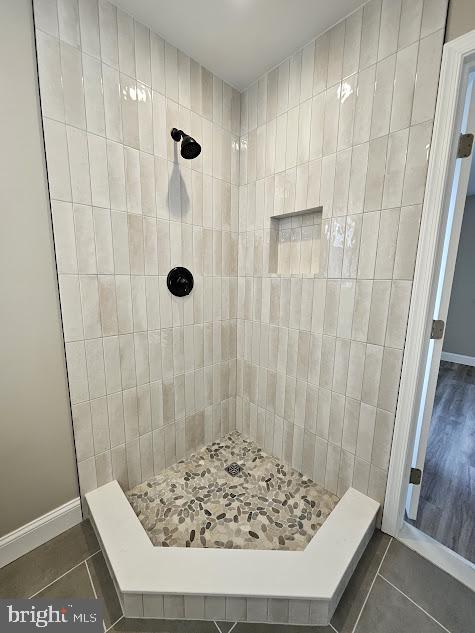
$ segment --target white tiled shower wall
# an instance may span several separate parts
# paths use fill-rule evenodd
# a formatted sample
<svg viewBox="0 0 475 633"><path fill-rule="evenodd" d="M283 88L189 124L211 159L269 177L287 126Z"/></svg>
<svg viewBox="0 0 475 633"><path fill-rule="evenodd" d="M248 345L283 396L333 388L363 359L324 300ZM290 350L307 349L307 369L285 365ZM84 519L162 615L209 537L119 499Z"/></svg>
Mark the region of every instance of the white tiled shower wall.
<svg viewBox="0 0 475 633"><path fill-rule="evenodd" d="M39 70L54 231L78 462L82 493L115 477L125 488L153 475L196 446L236 427L331 490L341 495L350 484L382 502L384 494L441 57L447 0L373 0L264 76L241 94L104 0L35 0ZM271 216L322 206L321 239L309 252L320 218L303 216L277 221L285 238L285 266L276 267L271 248ZM166 289L165 276L173 265L189 266L197 284L189 298L175 300ZM168 131L174 126L189 130L203 144L202 156L188 163L177 157Z"/></svg>
<svg viewBox="0 0 475 633"><path fill-rule="evenodd" d="M241 96L241 153L240 157L237 362L237 428L339 496L351 485L382 503L384 496L408 314L444 34L447 0L372 0L251 85ZM269 217L323 205L318 274L313 276L301 263L308 258L308 229L304 215L291 218L290 261L285 274L276 274L273 246L275 223Z"/></svg>
<svg viewBox="0 0 475 633"><path fill-rule="evenodd" d="M41 98L55 243L77 458L82 494L115 478L125 489L151 477L193 449L235 427L237 259L240 93L105 0L34 0ZM177 299L166 288L166 275L172 266L185 265L193 271L196 284L190 297ZM193 161L183 161L169 134L171 127L183 128L202 142L202 155Z"/></svg>

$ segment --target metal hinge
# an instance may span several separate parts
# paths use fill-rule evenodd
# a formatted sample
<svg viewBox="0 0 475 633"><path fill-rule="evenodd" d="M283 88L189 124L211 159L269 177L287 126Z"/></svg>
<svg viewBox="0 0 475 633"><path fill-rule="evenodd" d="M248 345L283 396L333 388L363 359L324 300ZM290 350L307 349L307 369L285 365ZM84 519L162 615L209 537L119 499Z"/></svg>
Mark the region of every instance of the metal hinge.
<svg viewBox="0 0 475 633"><path fill-rule="evenodd" d="M457 158L465 158L471 155L473 145L474 135L470 133L460 134L457 154Z"/></svg>
<svg viewBox="0 0 475 633"><path fill-rule="evenodd" d="M410 476L409 483L412 484L416 485L420 485L422 476L422 470L417 468L412 467L410 471Z"/></svg>
<svg viewBox="0 0 475 633"><path fill-rule="evenodd" d="M445 322L441 320L433 320L432 323L430 339L442 339L444 334Z"/></svg>

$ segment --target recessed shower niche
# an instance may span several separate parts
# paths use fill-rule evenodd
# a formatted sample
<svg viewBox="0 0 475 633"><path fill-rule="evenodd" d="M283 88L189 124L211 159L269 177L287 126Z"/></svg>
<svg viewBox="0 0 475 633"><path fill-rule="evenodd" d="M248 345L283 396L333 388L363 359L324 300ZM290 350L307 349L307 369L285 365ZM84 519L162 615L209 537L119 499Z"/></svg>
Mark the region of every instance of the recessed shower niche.
<svg viewBox="0 0 475 633"><path fill-rule="evenodd" d="M269 272L280 275L318 275L320 268L320 256L322 221L322 206L278 215L271 217L271 225L269 251Z"/></svg>

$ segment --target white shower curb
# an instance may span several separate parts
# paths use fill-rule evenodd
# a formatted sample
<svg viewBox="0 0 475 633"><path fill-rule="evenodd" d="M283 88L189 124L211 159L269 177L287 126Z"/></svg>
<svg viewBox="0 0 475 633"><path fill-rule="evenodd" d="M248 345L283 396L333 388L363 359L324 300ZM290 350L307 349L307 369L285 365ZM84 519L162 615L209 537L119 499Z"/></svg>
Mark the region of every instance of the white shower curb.
<svg viewBox="0 0 475 633"><path fill-rule="evenodd" d="M313 625L327 625L350 578L374 530L379 503L352 488L347 491L308 545L303 551L154 547L118 483L114 481L86 494L90 515L109 567L125 616L137 618L194 619L289 623Z"/></svg>

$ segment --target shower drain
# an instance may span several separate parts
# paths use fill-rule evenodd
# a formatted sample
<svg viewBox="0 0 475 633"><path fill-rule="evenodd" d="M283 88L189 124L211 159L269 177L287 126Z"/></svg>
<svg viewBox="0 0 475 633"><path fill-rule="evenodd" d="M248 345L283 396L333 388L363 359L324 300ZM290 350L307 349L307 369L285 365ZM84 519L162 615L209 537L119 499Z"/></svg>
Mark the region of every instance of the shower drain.
<svg viewBox="0 0 475 633"><path fill-rule="evenodd" d="M238 463L234 462L225 467L226 472L233 477L234 477L241 473L243 469L242 468Z"/></svg>

